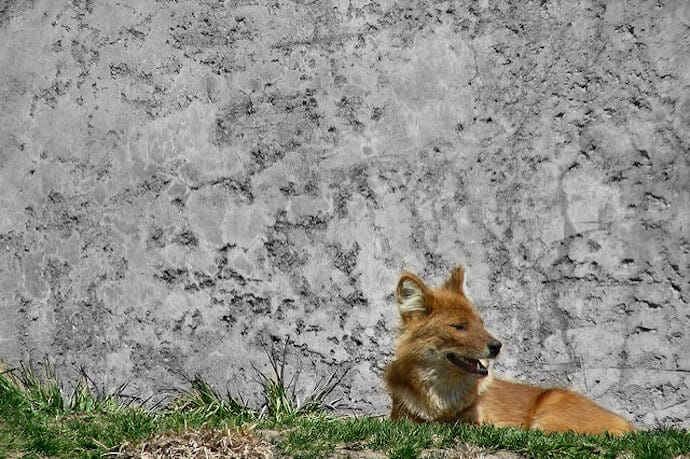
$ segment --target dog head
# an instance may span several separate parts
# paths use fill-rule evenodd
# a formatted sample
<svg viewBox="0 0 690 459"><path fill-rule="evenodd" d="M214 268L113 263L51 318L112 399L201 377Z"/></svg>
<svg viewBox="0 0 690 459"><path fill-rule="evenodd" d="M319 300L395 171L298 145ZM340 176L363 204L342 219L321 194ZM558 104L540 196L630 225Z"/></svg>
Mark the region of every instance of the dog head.
<svg viewBox="0 0 690 459"><path fill-rule="evenodd" d="M402 322L398 343L398 351L421 360L436 360L457 370L479 378L486 376L489 372L481 360L495 358L500 351L501 343L485 330L483 322L464 292L464 268L456 267L441 289L430 290L417 276L408 272L401 275L396 290L396 299Z"/></svg>

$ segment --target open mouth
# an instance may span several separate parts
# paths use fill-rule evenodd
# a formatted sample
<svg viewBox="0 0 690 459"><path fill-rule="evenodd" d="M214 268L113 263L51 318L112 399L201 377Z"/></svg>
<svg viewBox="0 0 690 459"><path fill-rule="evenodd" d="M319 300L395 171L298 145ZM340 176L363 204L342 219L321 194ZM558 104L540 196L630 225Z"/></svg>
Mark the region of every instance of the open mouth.
<svg viewBox="0 0 690 459"><path fill-rule="evenodd" d="M475 375L479 377L484 377L488 375L488 370L479 360L475 359L471 359L460 357L452 353L448 353L446 357L450 362L466 371L471 374Z"/></svg>

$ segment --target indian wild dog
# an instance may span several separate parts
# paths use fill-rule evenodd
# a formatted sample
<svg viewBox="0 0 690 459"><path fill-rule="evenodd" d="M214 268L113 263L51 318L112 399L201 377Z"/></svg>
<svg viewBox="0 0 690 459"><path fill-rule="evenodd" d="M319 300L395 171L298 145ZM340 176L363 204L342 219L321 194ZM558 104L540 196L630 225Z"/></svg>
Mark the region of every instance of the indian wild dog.
<svg viewBox="0 0 690 459"><path fill-rule="evenodd" d="M410 273L403 273L397 285L396 297L401 320L395 357L385 368L384 379L392 400L391 419L407 418L418 422L431 421L462 421L473 424L488 424L540 429L547 432L575 431L581 433L599 434L605 432L618 435L635 430L629 422L575 392L559 388L542 388L496 378L487 370L488 359L496 358L501 348L501 343L485 330L482 320L463 291L464 269L457 266L441 289L431 290L417 277Z"/></svg>

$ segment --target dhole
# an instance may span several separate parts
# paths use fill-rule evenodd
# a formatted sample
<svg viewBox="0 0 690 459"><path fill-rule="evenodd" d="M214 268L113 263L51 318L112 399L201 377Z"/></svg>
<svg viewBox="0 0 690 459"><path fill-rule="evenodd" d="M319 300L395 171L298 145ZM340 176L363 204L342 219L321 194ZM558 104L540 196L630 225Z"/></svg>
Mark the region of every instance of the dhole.
<svg viewBox="0 0 690 459"><path fill-rule="evenodd" d="M542 388L494 378L487 369L487 359L496 358L501 348L501 343L485 330L482 321L463 291L464 269L458 266L440 290L430 290L417 276L405 272L400 278L395 292L402 323L399 332L395 357L386 367L384 378L392 400L391 419L406 418L419 422L428 421L462 421L473 424L488 424L540 429L547 432L569 430L581 433L598 434L605 432L618 435L635 430L629 422L573 391L557 388Z"/></svg>

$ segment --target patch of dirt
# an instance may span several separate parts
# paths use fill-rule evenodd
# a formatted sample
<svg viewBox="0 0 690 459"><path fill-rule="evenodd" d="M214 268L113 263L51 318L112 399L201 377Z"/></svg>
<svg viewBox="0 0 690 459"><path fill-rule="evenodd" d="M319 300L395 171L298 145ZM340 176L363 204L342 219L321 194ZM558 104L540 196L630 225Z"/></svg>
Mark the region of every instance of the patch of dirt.
<svg viewBox="0 0 690 459"><path fill-rule="evenodd" d="M431 448L423 450L419 456L422 459L520 459L524 457L516 453L506 450L492 451L488 449L469 444L460 443L451 448L442 449L438 448ZM383 452L370 449L358 442L336 445L333 452L327 457L330 459L382 459L390 457ZM258 430L255 434L272 443L276 443L281 435L280 431L274 430Z"/></svg>
<svg viewBox="0 0 690 459"><path fill-rule="evenodd" d="M118 458L138 458L147 459L162 458L256 458L269 459L275 457L274 449L269 443L255 435L250 431L229 429L218 431L207 429L182 433L168 433L157 435L138 445L125 444L110 456Z"/></svg>
<svg viewBox="0 0 690 459"><path fill-rule="evenodd" d="M422 451L419 457L422 459L519 459L524 457L509 451L492 451L476 446L468 444L461 444L453 448L445 449L430 448ZM333 453L328 458L333 459L380 459L390 457L386 454L368 449L353 449L351 445L346 445L341 447L337 447Z"/></svg>
<svg viewBox="0 0 690 459"><path fill-rule="evenodd" d="M470 444L458 444L455 448L447 449L428 449L423 451L419 458L428 459L519 459L525 457L516 453L505 450L493 451Z"/></svg>

